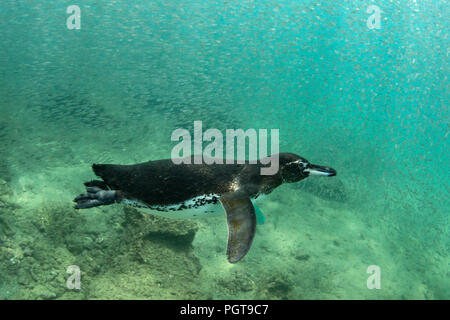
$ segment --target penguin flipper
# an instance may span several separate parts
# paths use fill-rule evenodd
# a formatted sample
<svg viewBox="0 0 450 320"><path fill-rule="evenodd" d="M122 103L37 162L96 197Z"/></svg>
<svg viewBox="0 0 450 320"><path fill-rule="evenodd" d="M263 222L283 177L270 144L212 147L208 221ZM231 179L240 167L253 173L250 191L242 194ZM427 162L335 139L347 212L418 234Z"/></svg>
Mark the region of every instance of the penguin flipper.
<svg viewBox="0 0 450 320"><path fill-rule="evenodd" d="M248 252L252 244L256 230L256 221L255 210L251 201L246 194L239 192L230 193L224 194L220 197L220 201L226 212L228 228L229 231L228 235L227 258L230 263L235 263L241 260Z"/></svg>
<svg viewBox="0 0 450 320"><path fill-rule="evenodd" d="M265 223L266 221L266 219L262 211L261 210L257 205L253 204L253 205L255 209L256 220L258 225L261 225Z"/></svg>

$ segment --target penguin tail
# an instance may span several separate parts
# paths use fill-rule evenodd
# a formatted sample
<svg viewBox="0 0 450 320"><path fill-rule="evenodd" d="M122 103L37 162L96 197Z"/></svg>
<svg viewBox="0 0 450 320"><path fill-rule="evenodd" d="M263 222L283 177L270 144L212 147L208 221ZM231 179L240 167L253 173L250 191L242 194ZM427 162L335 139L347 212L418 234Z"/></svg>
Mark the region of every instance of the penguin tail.
<svg viewBox="0 0 450 320"><path fill-rule="evenodd" d="M86 188L86 193L78 195L73 201L76 203L74 207L76 209L85 209L100 206L112 204L120 200L119 195L119 191L113 189L106 181L103 177L105 173L105 168L111 167L111 165L103 165L93 164L92 168L96 175L101 177L104 180L93 180L85 182L84 184Z"/></svg>
<svg viewBox="0 0 450 320"><path fill-rule="evenodd" d="M93 172L94 170L95 175L102 178L102 179L106 181L108 177L114 176L117 174L118 168L121 166L109 164L93 164L92 167Z"/></svg>
<svg viewBox="0 0 450 320"><path fill-rule="evenodd" d="M84 181L84 185L87 187L98 187L105 190L109 189L108 185L103 181L99 180L93 180L85 182Z"/></svg>
<svg viewBox="0 0 450 320"><path fill-rule="evenodd" d="M104 177L103 176L106 170L107 165L101 164L95 164L95 162L92 166L92 168L95 174L100 177Z"/></svg>
<svg viewBox="0 0 450 320"><path fill-rule="evenodd" d="M111 164L92 164L92 168L96 176L100 177L104 181L94 180L89 183L95 183L95 186L101 187L105 186L109 189L115 190L119 188L120 184L116 180L123 177L123 170L121 169L123 166Z"/></svg>

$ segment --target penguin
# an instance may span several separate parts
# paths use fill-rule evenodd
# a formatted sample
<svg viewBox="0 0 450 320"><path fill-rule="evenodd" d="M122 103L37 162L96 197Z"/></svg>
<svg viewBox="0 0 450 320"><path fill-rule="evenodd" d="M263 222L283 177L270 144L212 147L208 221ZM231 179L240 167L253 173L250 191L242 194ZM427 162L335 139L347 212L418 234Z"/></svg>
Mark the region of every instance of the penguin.
<svg viewBox="0 0 450 320"><path fill-rule="evenodd" d="M228 228L227 260L231 263L239 262L247 253L253 241L256 230L257 219L256 214L261 211L252 203L269 194L283 183L294 183L313 175L332 177L338 173L333 168L311 164L308 160L292 153L278 153L279 169L274 175L261 175L260 171L269 161L260 161L255 163L209 164L213 161L198 162L192 161L196 156L192 156L182 163L176 164L170 159L152 161L131 165L101 164L93 164L92 169L101 180L94 180L84 183L87 193L81 194L74 199L76 209L84 209L117 203L133 206L153 214L173 218L191 218L215 215L225 210Z"/></svg>

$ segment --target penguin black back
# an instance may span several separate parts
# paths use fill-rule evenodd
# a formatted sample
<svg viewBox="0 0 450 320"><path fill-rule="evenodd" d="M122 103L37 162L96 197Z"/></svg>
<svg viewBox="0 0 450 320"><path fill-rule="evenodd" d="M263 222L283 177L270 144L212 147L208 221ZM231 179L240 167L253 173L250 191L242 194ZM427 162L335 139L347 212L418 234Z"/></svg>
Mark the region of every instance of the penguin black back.
<svg viewBox="0 0 450 320"><path fill-rule="evenodd" d="M121 190L124 196L133 199L138 199L149 205L160 205L175 204L202 195L215 194L219 195L230 191L230 181L233 181L242 169L243 165L231 164L174 164L171 159L166 159L162 160L152 161L134 165L94 164L93 169L96 175L102 178L108 187L113 190Z"/></svg>

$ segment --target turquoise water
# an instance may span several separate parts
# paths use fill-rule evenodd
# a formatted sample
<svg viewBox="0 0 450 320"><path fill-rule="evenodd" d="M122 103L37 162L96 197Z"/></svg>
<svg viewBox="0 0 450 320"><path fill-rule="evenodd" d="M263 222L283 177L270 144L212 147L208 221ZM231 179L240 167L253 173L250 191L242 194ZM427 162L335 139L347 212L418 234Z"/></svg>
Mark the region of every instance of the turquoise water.
<svg viewBox="0 0 450 320"><path fill-rule="evenodd" d="M2 1L0 8L0 113L0 298L5 299L229 299L450 299L449 175L448 4L444 1L155 1L77 1L81 11L81 30L69 30L66 25L68 1ZM158 221L117 205L82 211L72 209L72 198L83 191L82 182L92 179L91 163L134 163L171 157L171 132L179 127L192 130L194 120L203 120L203 128L234 129L280 129L280 151L297 153L314 163L328 165L339 171L335 179L308 179L297 184L281 186L258 204L268 221L259 226L251 252L238 264L229 265L225 255L227 234L225 217L174 222ZM82 273L80 291L66 288L67 266L78 265ZM380 30L367 28L367 8L374 3L382 10ZM367 289L368 266L377 265L381 271L381 289Z"/></svg>

